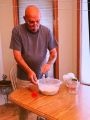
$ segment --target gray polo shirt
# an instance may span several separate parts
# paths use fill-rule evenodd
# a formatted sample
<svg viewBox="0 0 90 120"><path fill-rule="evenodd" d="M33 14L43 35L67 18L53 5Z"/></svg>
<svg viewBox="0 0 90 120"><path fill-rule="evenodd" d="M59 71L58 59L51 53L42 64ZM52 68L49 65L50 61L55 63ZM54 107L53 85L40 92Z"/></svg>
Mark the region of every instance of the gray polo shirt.
<svg viewBox="0 0 90 120"><path fill-rule="evenodd" d="M40 25L39 31L35 33L30 32L26 25L27 24L23 24L18 26L17 26L12 30L12 34L10 46L11 49L21 51L22 56L25 61L36 74L37 76L37 78L41 78L42 74L41 71L41 67L44 62L46 57L47 49L50 50L57 47L57 44L55 40L54 40L52 35L51 34L50 30L46 27L42 25ZM24 80L28 79L27 76L26 72L18 65L17 66L17 76L19 79L23 79Z"/></svg>

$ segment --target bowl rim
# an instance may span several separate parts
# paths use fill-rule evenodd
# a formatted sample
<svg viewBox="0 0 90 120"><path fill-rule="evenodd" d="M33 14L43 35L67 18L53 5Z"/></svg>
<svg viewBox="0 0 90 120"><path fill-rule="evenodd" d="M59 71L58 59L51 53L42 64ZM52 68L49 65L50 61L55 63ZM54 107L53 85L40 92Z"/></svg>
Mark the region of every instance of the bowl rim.
<svg viewBox="0 0 90 120"><path fill-rule="evenodd" d="M46 80L47 78L47 80L46 84L49 80L52 81L58 81L54 84L62 84L62 81L59 79L47 77ZM38 79L37 83L38 85L41 84L45 84L45 81L44 83L43 78L39 79ZM51 80L52 79L54 80ZM41 81L41 82L40 83L40 81Z"/></svg>

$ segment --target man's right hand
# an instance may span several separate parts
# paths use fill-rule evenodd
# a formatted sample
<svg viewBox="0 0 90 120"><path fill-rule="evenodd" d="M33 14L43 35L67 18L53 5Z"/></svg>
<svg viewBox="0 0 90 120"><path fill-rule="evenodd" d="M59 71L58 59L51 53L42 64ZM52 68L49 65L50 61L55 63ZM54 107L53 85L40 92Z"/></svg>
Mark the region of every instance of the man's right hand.
<svg viewBox="0 0 90 120"><path fill-rule="evenodd" d="M28 72L28 80L30 80L33 84L37 84L37 78L35 73L31 70Z"/></svg>

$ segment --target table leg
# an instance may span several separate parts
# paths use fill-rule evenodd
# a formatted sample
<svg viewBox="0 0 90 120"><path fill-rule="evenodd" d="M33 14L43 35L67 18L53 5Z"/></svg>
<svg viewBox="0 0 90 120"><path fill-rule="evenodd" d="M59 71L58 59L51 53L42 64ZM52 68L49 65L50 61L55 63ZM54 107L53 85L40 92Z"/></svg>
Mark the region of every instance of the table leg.
<svg viewBox="0 0 90 120"><path fill-rule="evenodd" d="M39 116L37 116L37 120L48 120L46 118Z"/></svg>
<svg viewBox="0 0 90 120"><path fill-rule="evenodd" d="M19 107L19 120L28 120L28 111L25 109L21 107Z"/></svg>

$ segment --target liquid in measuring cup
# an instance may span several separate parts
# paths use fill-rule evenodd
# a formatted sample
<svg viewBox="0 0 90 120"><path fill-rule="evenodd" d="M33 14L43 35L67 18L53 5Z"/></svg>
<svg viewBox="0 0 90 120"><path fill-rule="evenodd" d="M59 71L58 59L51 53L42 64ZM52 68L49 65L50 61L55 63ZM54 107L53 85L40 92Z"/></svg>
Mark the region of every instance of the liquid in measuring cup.
<svg viewBox="0 0 90 120"><path fill-rule="evenodd" d="M67 86L68 88L68 92L71 94L77 94L78 90L78 88L79 82L77 81L72 80L70 81L69 81Z"/></svg>

